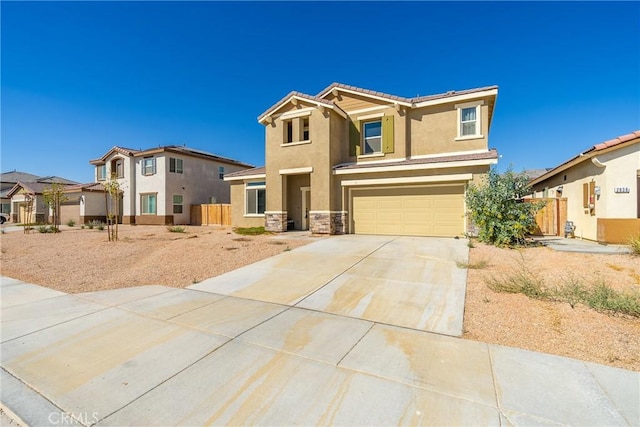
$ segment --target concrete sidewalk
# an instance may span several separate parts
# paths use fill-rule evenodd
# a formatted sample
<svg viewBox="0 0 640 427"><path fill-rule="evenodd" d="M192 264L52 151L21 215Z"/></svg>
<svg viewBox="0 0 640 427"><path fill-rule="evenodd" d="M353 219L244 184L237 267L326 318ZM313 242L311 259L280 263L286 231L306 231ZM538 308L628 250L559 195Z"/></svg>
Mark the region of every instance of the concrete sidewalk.
<svg viewBox="0 0 640 427"><path fill-rule="evenodd" d="M554 250L562 252L592 253L595 254L626 254L631 252L630 247L623 245L612 245L600 244L596 242L574 238L567 238L551 236L546 236L544 237L534 237L534 240Z"/></svg>
<svg viewBox="0 0 640 427"><path fill-rule="evenodd" d="M2 277L1 356L1 400L3 408L29 425L91 424L106 425L330 425L639 425L640 374L572 359L487 344L296 307L193 290L151 286L69 295Z"/></svg>

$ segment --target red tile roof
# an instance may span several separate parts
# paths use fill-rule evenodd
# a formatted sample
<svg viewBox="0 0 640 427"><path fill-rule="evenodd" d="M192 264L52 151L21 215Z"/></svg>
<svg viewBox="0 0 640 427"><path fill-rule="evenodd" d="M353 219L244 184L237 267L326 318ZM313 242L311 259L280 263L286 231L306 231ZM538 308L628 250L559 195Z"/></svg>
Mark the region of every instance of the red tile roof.
<svg viewBox="0 0 640 427"><path fill-rule="evenodd" d="M573 165L589 159L595 155L600 151L608 149L640 138L640 129L627 134L623 135L617 137L594 145L556 167L550 170L546 173L530 181L529 184L532 185L539 183L572 166Z"/></svg>

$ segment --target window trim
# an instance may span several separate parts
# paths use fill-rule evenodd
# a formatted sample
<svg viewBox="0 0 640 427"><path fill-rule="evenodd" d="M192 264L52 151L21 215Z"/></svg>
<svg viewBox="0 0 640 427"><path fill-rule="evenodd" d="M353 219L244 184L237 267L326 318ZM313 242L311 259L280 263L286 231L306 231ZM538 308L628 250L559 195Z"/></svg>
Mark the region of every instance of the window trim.
<svg viewBox="0 0 640 427"><path fill-rule="evenodd" d="M184 212L183 206L184 202L184 196L180 194L175 194L173 195L172 196L172 212L174 215L179 214L183 214ZM180 197L180 203L176 203L176 197ZM180 206L180 212L176 212L176 207Z"/></svg>
<svg viewBox="0 0 640 427"><path fill-rule="evenodd" d="M157 216L158 206L158 194L157 192L155 193L141 193L140 196L140 214L143 215ZM149 196L153 196L155 199L155 212L151 213L152 212L144 212L144 198Z"/></svg>
<svg viewBox="0 0 640 427"><path fill-rule="evenodd" d="M156 158L152 156L150 157L144 157L142 160L142 166L141 171L143 176L150 176L156 174ZM151 159L152 163L151 169L152 169L151 173L147 173L147 170L146 161Z"/></svg>
<svg viewBox="0 0 640 427"><path fill-rule="evenodd" d="M383 140L383 126L382 119L375 119L361 122L361 150L361 154L357 157L375 157L384 155ZM380 127L380 135L375 137L370 137L369 139L375 138L379 138L379 144L380 146L378 151L366 152L366 143L367 139L366 134L366 126L373 123L379 123Z"/></svg>
<svg viewBox="0 0 640 427"><path fill-rule="evenodd" d="M179 158L169 157L169 172L172 173L179 174L183 174L184 169L183 164L183 159ZM173 170L171 170L172 168L172 162L173 164ZM181 167L178 167L178 163L179 165Z"/></svg>
<svg viewBox="0 0 640 427"><path fill-rule="evenodd" d="M455 105L457 112L457 137L454 139L457 141L463 140L478 139L485 138L482 134L482 105L484 105L484 101L474 101ZM469 135L462 135L462 109L475 108L476 110L476 133Z"/></svg>
<svg viewBox="0 0 640 427"><path fill-rule="evenodd" d="M246 182L244 187L244 217L265 217L266 207L266 182L262 181L258 181L254 182ZM256 207L256 213L249 213L248 210L248 200L249 202L248 193L249 190L256 190L256 199L255 203ZM260 190L264 191L265 204L263 213L258 213L258 193Z"/></svg>

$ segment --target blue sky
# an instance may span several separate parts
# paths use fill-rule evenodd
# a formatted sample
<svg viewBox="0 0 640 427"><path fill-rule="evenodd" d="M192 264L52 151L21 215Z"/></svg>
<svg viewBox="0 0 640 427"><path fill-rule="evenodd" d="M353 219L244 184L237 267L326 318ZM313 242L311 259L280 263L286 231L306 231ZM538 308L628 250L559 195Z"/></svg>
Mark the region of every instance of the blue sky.
<svg viewBox="0 0 640 427"><path fill-rule="evenodd" d="M515 170L555 166L593 144L640 128L640 2L496 2L419 2L397 3L373 2L240 2L2 2L1 7L1 171L16 169L40 175L57 175L83 182L93 181L93 169L87 161L101 156L115 144L138 149L178 143L261 166L264 161L264 129L257 121L257 116L292 90L315 94L334 81L407 97L498 84L499 93L489 141L501 153L500 170L512 164Z"/></svg>

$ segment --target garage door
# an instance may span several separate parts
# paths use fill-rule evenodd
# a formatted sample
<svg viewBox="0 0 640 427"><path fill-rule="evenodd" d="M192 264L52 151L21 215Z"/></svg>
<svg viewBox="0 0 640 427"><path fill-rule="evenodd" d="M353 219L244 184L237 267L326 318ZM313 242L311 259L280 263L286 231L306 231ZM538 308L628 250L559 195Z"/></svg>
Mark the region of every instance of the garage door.
<svg viewBox="0 0 640 427"><path fill-rule="evenodd" d="M352 190L353 233L360 234L408 235L423 236L456 236L464 233L464 186L440 186Z"/></svg>
<svg viewBox="0 0 640 427"><path fill-rule="evenodd" d="M72 219L76 224L80 223L80 203L68 202L60 206L60 224L67 224Z"/></svg>

